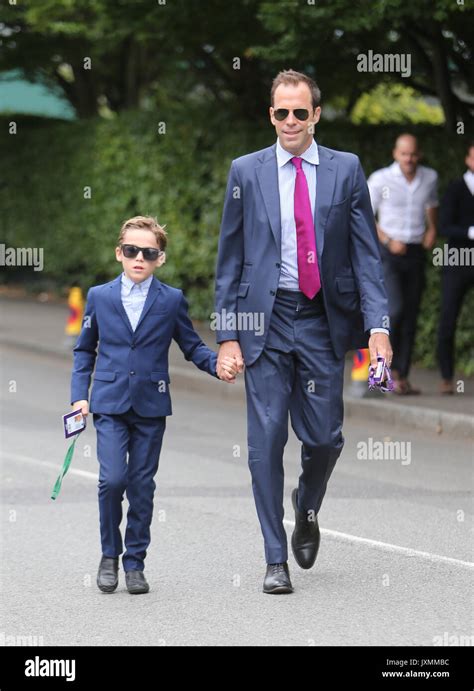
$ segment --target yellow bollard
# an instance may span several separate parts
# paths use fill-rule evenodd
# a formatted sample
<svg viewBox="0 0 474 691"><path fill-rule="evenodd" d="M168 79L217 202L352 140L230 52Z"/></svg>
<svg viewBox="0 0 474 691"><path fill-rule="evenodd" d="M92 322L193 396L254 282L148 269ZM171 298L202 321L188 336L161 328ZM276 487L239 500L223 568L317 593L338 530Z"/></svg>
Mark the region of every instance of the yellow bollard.
<svg viewBox="0 0 474 691"><path fill-rule="evenodd" d="M368 378L368 370L370 362L369 353L369 349L360 349L355 352L353 359L353 364L352 368L351 377L352 381L362 381L367 382Z"/></svg>
<svg viewBox="0 0 474 691"><path fill-rule="evenodd" d="M77 287L73 287L69 289L68 301L69 313L66 324L65 333L69 342L74 341L75 343L76 338L81 332L84 309L84 300L81 288Z"/></svg>
<svg viewBox="0 0 474 691"><path fill-rule="evenodd" d="M368 379L368 369L370 364L369 349L359 349L354 353L353 360L353 364L351 374L351 394L356 397L363 397L367 395L368 391L367 385Z"/></svg>

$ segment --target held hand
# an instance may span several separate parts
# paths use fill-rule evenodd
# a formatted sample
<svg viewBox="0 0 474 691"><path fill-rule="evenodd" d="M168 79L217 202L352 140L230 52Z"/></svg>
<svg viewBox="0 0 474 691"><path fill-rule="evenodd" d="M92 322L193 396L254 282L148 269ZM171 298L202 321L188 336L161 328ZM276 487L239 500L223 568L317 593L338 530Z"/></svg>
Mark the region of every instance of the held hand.
<svg viewBox="0 0 474 691"><path fill-rule="evenodd" d="M406 243L396 240L392 239L389 244L388 247L389 251L393 254L398 255L402 255L406 254L407 248Z"/></svg>
<svg viewBox="0 0 474 691"><path fill-rule="evenodd" d="M423 247L428 250L432 249L436 241L436 229L432 227L427 229L424 235L422 243Z"/></svg>
<svg viewBox="0 0 474 691"><path fill-rule="evenodd" d="M237 361L235 357L224 357L217 368L217 373L219 378L224 381L228 383L235 383L235 378L238 371Z"/></svg>
<svg viewBox="0 0 474 691"><path fill-rule="evenodd" d="M219 377L222 364L225 358L235 358L237 368L237 372L241 373L244 369L244 362L239 342L235 340L229 340L220 344L218 353L217 366L217 372Z"/></svg>
<svg viewBox="0 0 474 691"><path fill-rule="evenodd" d="M82 413L84 417L88 417L87 416L89 412L89 405L87 400L81 400L72 404L72 410L76 410L80 408Z"/></svg>
<svg viewBox="0 0 474 691"><path fill-rule="evenodd" d="M373 367L376 367L377 363L377 355L384 356L386 363L390 368L393 355L392 349L388 335L378 332L371 335L368 343L370 358L370 362Z"/></svg>

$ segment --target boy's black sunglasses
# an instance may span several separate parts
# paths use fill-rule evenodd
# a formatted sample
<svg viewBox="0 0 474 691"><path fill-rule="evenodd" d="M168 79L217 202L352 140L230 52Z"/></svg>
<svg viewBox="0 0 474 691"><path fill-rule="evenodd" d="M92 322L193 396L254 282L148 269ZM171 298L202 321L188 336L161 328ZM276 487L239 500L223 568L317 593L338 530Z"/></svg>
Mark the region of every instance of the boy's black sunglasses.
<svg viewBox="0 0 474 691"><path fill-rule="evenodd" d="M141 250L144 260L151 261L156 261L163 251L153 248L147 248L139 247L134 245L126 244L122 244L120 245L123 255L127 258L132 259L137 257Z"/></svg>
<svg viewBox="0 0 474 691"><path fill-rule="evenodd" d="M309 117L309 111L306 109L295 109L292 111L296 119L302 121L306 121ZM274 117L279 121L283 121L288 117L290 110L285 108L281 108L274 110Z"/></svg>

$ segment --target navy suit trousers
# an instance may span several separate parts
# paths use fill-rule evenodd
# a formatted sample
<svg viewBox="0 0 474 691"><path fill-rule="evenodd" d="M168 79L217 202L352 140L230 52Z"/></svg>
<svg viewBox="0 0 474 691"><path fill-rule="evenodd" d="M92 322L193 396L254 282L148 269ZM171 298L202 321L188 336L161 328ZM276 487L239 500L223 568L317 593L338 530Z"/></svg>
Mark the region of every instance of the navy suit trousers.
<svg viewBox="0 0 474 691"><path fill-rule="evenodd" d="M266 563L281 563L287 560L287 538L283 523L284 510L283 505L284 483L283 455L288 436L288 414L295 434L301 443L301 473L298 486L298 504L301 511L319 511L330 475L343 448L344 440L342 435L344 358L336 358L332 346L321 294L310 300L301 292L278 289L269 326L269 331L263 352L255 362L245 370L249 463L256 507L264 539Z"/></svg>
<svg viewBox="0 0 474 691"><path fill-rule="evenodd" d="M154 477L157 471L163 436L166 425L166 417L142 417L131 408L127 412L120 414L94 414L93 419L97 434L97 453L100 466L99 479L99 507L102 554L108 557L118 557L123 551L122 539L120 528L122 517L122 502L125 491L129 504L125 537L125 552L122 559L124 571L144 570L144 561L150 541L150 527L152 519L155 486Z"/></svg>

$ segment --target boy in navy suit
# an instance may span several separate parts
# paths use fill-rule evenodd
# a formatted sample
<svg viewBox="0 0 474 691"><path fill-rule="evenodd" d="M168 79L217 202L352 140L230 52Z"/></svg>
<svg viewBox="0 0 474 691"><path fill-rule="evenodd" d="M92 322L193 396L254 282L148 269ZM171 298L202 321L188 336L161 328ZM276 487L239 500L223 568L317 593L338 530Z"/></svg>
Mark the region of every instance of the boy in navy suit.
<svg viewBox="0 0 474 691"><path fill-rule="evenodd" d="M123 265L123 273L111 282L93 287L89 290L82 330L74 350L74 362L71 385L71 398L73 409L81 408L84 415L89 413L88 395L92 372L96 364L90 403L90 409L97 434L97 453L100 466L99 481L99 506L102 555L97 577L97 585L102 592L111 593L117 588L119 556L123 550L120 528L123 495L126 490L129 506L125 536L125 550L122 560L128 591L132 594L146 593L150 589L143 572L146 552L149 545L155 485L154 478L157 468L167 416L172 414L169 388L168 353L172 338L177 342L187 360L191 360L199 369L230 383L234 382L237 369L234 359L228 358L216 372L217 355L201 341L188 316L188 305L182 291L160 282L153 275L154 270L164 264L167 239L165 231L153 218L138 216L124 222L119 237L115 258Z"/></svg>

